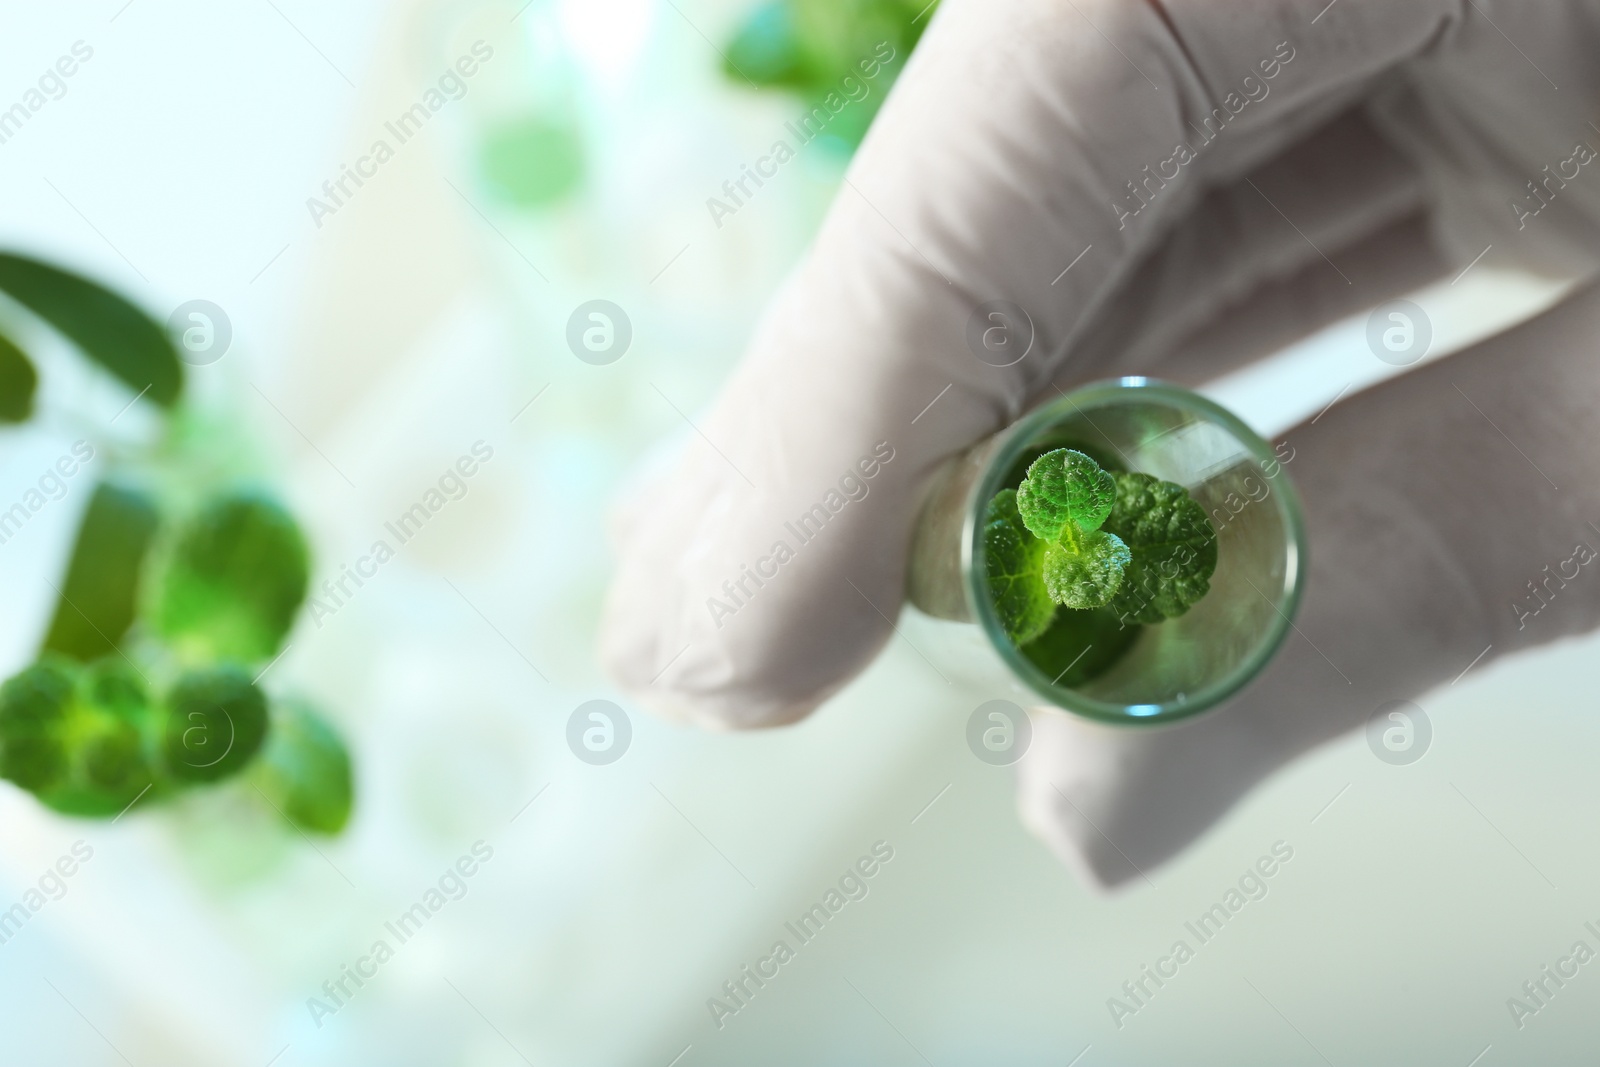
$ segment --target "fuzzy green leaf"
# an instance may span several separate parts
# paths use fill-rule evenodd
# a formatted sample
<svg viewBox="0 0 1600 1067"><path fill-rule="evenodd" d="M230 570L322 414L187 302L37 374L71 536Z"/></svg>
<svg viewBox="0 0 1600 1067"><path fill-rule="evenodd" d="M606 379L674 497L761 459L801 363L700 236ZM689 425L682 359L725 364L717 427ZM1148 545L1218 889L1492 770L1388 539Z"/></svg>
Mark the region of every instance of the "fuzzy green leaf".
<svg viewBox="0 0 1600 1067"><path fill-rule="evenodd" d="M120 657L83 667L53 655L25 669L0 688L0 766L5 776L35 793L43 803L65 814L103 817L118 814L158 782L153 714L141 678Z"/></svg>
<svg viewBox="0 0 1600 1067"><path fill-rule="evenodd" d="M1034 537L1024 524L1017 508L1015 490L1006 489L995 495L988 506L984 528L985 570L997 617L1014 642L1021 646L1034 639L1049 626L1057 608L1045 589L1042 569L1047 543Z"/></svg>
<svg viewBox="0 0 1600 1067"><path fill-rule="evenodd" d="M576 120L561 112L543 115L535 114L513 119L488 131L480 149L479 160L484 182L498 197L521 208L534 209L553 204L582 186L585 166L582 132Z"/></svg>
<svg viewBox="0 0 1600 1067"><path fill-rule="evenodd" d="M1047 594L1053 602L1075 609L1090 609L1105 605L1118 590L1130 554L1120 539L1099 529L1112 509L1116 492L1115 479L1084 452L1060 447L1034 459L1016 493L1016 508L1027 529L1046 544L1041 575Z"/></svg>
<svg viewBox="0 0 1600 1067"><path fill-rule="evenodd" d="M724 74L739 86L789 90L801 98L801 113L795 124L803 141L818 135L852 150L858 145L937 6L936 0L771 0L758 0L721 50Z"/></svg>
<svg viewBox="0 0 1600 1067"><path fill-rule="evenodd" d="M190 672L181 677L169 695L163 745L167 770L175 779L186 782L206 782L224 778L241 770L259 750L268 731L268 714L264 696L243 670L225 666Z"/></svg>
<svg viewBox="0 0 1600 1067"><path fill-rule="evenodd" d="M1084 453L1063 447L1046 453L1033 462L1017 492L1016 505L1026 526L1036 537L1053 542L1062 538L1065 527L1070 523L1083 532L1098 530L1110 512L1116 495L1115 479Z"/></svg>
<svg viewBox="0 0 1600 1067"><path fill-rule="evenodd" d="M933 4L920 0L765 0L756 4L723 49L725 74L741 85L791 89L818 103L830 92L842 95L853 87L843 79L851 77L868 85L870 95L851 100L851 106L873 111L884 90L927 25Z"/></svg>
<svg viewBox="0 0 1600 1067"><path fill-rule="evenodd" d="M32 414L34 396L37 384L37 373L30 360L17 346L4 336L0 336L0 422L19 423L27 420Z"/></svg>
<svg viewBox="0 0 1600 1067"><path fill-rule="evenodd" d="M333 727L311 709L297 702L274 703L269 739L249 773L250 780L291 823L304 830L331 835L343 829L351 813L353 798L351 759L342 739Z"/></svg>
<svg viewBox="0 0 1600 1067"><path fill-rule="evenodd" d="M0 775L35 793L55 788L65 780L69 772L67 743L65 739L66 723L72 707L77 679L76 669L69 663L52 660L32 665L6 681L0 688Z"/></svg>
<svg viewBox="0 0 1600 1067"><path fill-rule="evenodd" d="M1124 620L1155 624L1183 614L1206 594L1217 562L1216 534L1205 511L1182 486L1141 473L1116 474L1116 500L1104 528L1125 540L1132 555L1120 588L1110 606Z"/></svg>
<svg viewBox="0 0 1600 1067"><path fill-rule="evenodd" d="M174 405L182 389L182 367L171 340L163 328L127 300L96 283L48 264L19 255L0 253L0 288L75 343L86 355L122 380L131 389L166 407Z"/></svg>
<svg viewBox="0 0 1600 1067"><path fill-rule="evenodd" d="M1124 571L1130 560L1129 548L1115 535L1101 529L1084 533L1069 524L1062 527L1062 540L1048 544L1044 556L1043 579L1049 596L1055 602L1074 609L1091 609L1107 605L1122 585Z"/></svg>
<svg viewBox="0 0 1600 1067"><path fill-rule="evenodd" d="M115 652L134 618L142 566L157 525L156 509L147 495L132 489L104 483L97 486L82 520L54 615L40 651L55 652L86 662Z"/></svg>
<svg viewBox="0 0 1600 1067"><path fill-rule="evenodd" d="M66 731L69 748L70 780L58 788L40 794L40 799L55 810L72 815L106 817L116 815L149 791L159 794L165 784L159 772L156 739L156 716L142 677L118 655L87 666L79 677L78 694Z"/></svg>
<svg viewBox="0 0 1600 1067"><path fill-rule="evenodd" d="M143 681L131 667L118 659L103 661L90 667L86 673L82 689L85 701L101 721L97 729L83 738L83 775L91 786L129 799L153 780L145 739L145 728L153 713Z"/></svg>
<svg viewBox="0 0 1600 1067"><path fill-rule="evenodd" d="M221 659L254 662L270 659L278 650L305 595L310 574L306 543L292 516L274 501L247 494L224 497L211 503L182 530L159 578L152 615L156 628L191 662Z"/></svg>

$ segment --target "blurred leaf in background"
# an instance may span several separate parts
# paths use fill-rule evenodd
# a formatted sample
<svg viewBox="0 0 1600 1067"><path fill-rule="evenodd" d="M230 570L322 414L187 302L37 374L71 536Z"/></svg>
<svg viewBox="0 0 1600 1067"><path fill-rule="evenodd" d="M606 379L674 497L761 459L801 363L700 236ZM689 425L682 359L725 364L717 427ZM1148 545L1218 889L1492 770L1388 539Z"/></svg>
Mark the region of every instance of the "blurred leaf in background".
<svg viewBox="0 0 1600 1067"><path fill-rule="evenodd" d="M156 716L141 675L122 660L103 660L88 667L52 655L8 680L0 692L0 774L34 792L45 804L63 813L86 816L116 815L159 781Z"/></svg>
<svg viewBox="0 0 1600 1067"><path fill-rule="evenodd" d="M88 356L137 392L168 408L178 400L182 384L182 368L165 330L126 299L91 281L36 260L14 254L0 252L0 289L69 338Z"/></svg>
<svg viewBox="0 0 1600 1067"><path fill-rule="evenodd" d="M478 117L475 159L480 185L497 203L532 215L551 210L580 191L588 176L584 106L585 81L562 9L575 6L558 2L530 3L517 3L516 32L495 43L493 68L486 63L472 101Z"/></svg>
<svg viewBox="0 0 1600 1067"><path fill-rule="evenodd" d="M265 697L243 670L230 664L191 671L179 678L167 700L165 728L162 744L167 772L178 781L188 783L216 781L240 771L259 751L268 731L268 715Z"/></svg>
<svg viewBox="0 0 1600 1067"><path fill-rule="evenodd" d="M499 199L524 209L540 208L558 202L580 187L584 173L584 164L581 138L575 122L563 121L558 115L529 115L502 124L489 131L480 150L479 164L485 184Z"/></svg>
<svg viewBox="0 0 1600 1067"><path fill-rule="evenodd" d="M807 109L817 106L831 93L849 96L842 87L847 76L871 85L871 93L841 110L826 131L852 151L860 142L893 81L919 38L938 0L922 0L762 0L727 44L724 73L735 82L753 82L757 87L788 90L798 95ZM881 61L883 44L892 48L892 57L872 79L863 79L862 60Z"/></svg>
<svg viewBox="0 0 1600 1067"><path fill-rule="evenodd" d="M305 540L292 516L276 502L255 494L237 493L213 500L179 533L156 583L152 616L155 627L185 661L230 660L249 663L270 659L279 649L307 592L310 560Z"/></svg>
<svg viewBox="0 0 1600 1067"><path fill-rule="evenodd" d="M351 760L344 743L333 727L310 707L298 701L275 702L268 742L249 772L249 779L295 827L329 836L342 830L350 817L353 800Z"/></svg>
<svg viewBox="0 0 1600 1067"><path fill-rule="evenodd" d="M98 484L82 521L53 617L42 647L42 653L54 652L85 662L116 652L134 617L137 606L141 568L158 524L157 512L151 499L140 491L107 483Z"/></svg>
<svg viewBox="0 0 1600 1067"><path fill-rule="evenodd" d="M115 815L156 784L159 774L155 741L157 734L156 714L141 676L121 658L99 661L79 672L71 712L63 723L69 772L64 782L39 796L49 806L64 813L88 816Z"/></svg>
<svg viewBox="0 0 1600 1067"><path fill-rule="evenodd" d="M168 798L186 786L216 782L244 770L264 747L271 725L266 697L243 667L276 655L308 591L310 562L305 538L289 512L265 496L241 491L215 495L157 552L151 552L161 523L154 493L101 481L84 512L38 661L0 685L0 776L35 794L41 802L64 814L94 817L116 816L147 794ZM170 336L129 302L84 278L22 256L0 252L0 289L65 336L90 359L145 396L171 409L181 394L183 369ZM280 735L254 779L255 789L298 827L332 835L347 824L353 801L351 758L335 730L307 707L292 705L273 712ZM216 435L192 436L196 421L168 419L166 447L132 464L170 506L193 495L216 462ZM0 335L0 422L23 422L32 417L38 374L25 352ZM178 674L163 700L152 700L148 672L164 682ZM141 626L130 657L122 642L141 615ZM572 179L546 183L542 196ZM535 144L535 157L551 150Z"/></svg>
<svg viewBox="0 0 1600 1067"><path fill-rule="evenodd" d="M37 373L28 357L6 337L0 335L0 422L19 423L27 420L32 415L34 394L37 384Z"/></svg>
<svg viewBox="0 0 1600 1067"><path fill-rule="evenodd" d="M0 775L37 794L56 789L68 776L68 755L65 725L76 686L76 671L71 664L58 660L47 660L26 668L0 686Z"/></svg>
<svg viewBox="0 0 1600 1067"><path fill-rule="evenodd" d="M101 660L86 669L82 687L83 701L95 716L97 729L82 742L83 778L98 800L104 802L103 811L119 810L156 782L158 753L154 744L157 714L142 676L128 663L119 658Z"/></svg>

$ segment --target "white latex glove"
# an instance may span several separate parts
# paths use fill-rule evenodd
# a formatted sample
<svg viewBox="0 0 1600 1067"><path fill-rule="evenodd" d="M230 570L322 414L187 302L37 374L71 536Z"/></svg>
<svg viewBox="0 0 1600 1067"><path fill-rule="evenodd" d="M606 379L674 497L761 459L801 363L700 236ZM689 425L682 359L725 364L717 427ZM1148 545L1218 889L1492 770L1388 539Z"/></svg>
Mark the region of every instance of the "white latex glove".
<svg viewBox="0 0 1600 1067"><path fill-rule="evenodd" d="M631 496L617 523L621 557L602 632L602 659L641 703L712 726L751 727L787 723L808 713L877 655L901 606L910 531L930 475L944 459L1064 388L1110 375L1145 374L1196 384L1351 312L1464 266L1492 242L1494 258L1572 276L1592 274L1600 254L1600 162L1572 162L1577 141L1600 146L1589 108L1600 96L1600 2L1493 0L1322 1L945 0L854 161L824 227L676 469ZM1521 631L1511 604L1582 538L1600 548L1600 486L1600 376L1583 358L1600 322L1600 299L1583 296L1524 331L1348 400L1291 439L1297 456L1287 469L1304 496L1313 551L1299 625L1265 675L1227 706L1168 731L1104 729L1057 712L1042 716L1020 780L1025 820L1065 858L1100 883L1117 883L1181 849L1262 776L1309 746L1362 722L1375 707L1451 678L1491 642L1489 658L1596 624L1600 579L1578 580ZM1025 307L1037 332L1028 358L1002 369L976 359L965 338L974 308L996 298ZM868 487L760 585L746 575L814 504Z"/></svg>

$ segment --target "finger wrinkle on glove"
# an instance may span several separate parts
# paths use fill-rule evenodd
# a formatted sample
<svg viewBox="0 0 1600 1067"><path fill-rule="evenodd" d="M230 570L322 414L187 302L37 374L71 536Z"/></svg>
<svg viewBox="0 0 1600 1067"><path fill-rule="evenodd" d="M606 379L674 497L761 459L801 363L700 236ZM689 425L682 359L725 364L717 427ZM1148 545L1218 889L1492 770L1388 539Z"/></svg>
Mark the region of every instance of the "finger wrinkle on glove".
<svg viewBox="0 0 1600 1067"><path fill-rule="evenodd" d="M1200 386L1304 338L1308 333L1449 276L1449 263L1434 244L1428 217L1422 211L1354 246L1328 250L1354 284L1347 284L1318 257L1287 276L1264 281L1235 302L1218 306L1193 332L1174 334L1157 328L1141 329L1142 321L1121 316L1106 321L1104 331L1085 341L1085 346L1106 354L1098 360L1111 373L1142 373L1192 386Z"/></svg>
<svg viewBox="0 0 1600 1067"><path fill-rule="evenodd" d="M1389 292L1387 284L1374 295L1366 284L1373 272L1348 269L1345 278L1323 256L1339 261L1347 249L1412 217L1422 205L1422 183L1412 166L1382 143L1361 115L1352 111L1251 176L1261 190L1242 183L1211 192L1191 216L1175 228L1161 246L1139 261L1113 303L1099 311L1075 344L1076 378L1115 373L1150 373L1150 365L1178 347L1178 341L1225 313L1248 318L1239 308L1251 294L1306 270L1325 273L1330 284L1379 297ZM1279 189L1304 180L1312 186L1296 213L1300 230L1288 224L1262 193L1270 189L1276 201ZM1310 324L1329 320L1307 308L1294 308L1309 313L1292 321L1297 336ZM1178 368L1179 380L1203 380Z"/></svg>

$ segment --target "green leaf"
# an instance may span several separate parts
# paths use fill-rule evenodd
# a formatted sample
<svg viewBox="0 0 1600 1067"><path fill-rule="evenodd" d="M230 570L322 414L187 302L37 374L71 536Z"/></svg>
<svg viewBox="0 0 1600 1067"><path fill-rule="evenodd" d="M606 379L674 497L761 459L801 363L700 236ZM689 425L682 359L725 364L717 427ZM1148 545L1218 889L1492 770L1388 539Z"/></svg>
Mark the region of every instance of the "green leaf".
<svg viewBox="0 0 1600 1067"><path fill-rule="evenodd" d="M510 121L491 130L486 136L480 149L479 162L485 182L501 199L525 208L536 208L555 203L579 188L583 181L585 165L581 135L575 117L563 114L534 115Z"/></svg>
<svg viewBox="0 0 1600 1067"><path fill-rule="evenodd" d="M1098 530L1110 512L1116 495L1115 479L1083 452L1062 448L1045 453L1033 462L1017 492L1017 507L1025 524L1034 535L1047 541L1058 541L1069 522L1084 532Z"/></svg>
<svg viewBox="0 0 1600 1067"><path fill-rule="evenodd" d="M1109 607L1091 611L1062 609L1046 631L1033 641L1021 647L1023 654L1059 686L1071 689L1079 688L1109 670L1133 644L1141 629L1138 625L1124 625Z"/></svg>
<svg viewBox="0 0 1600 1067"><path fill-rule="evenodd" d="M180 782L210 782L238 773L260 749L268 730L268 716L265 698L244 671L231 665L188 672L180 678L167 698L162 744L167 772Z"/></svg>
<svg viewBox="0 0 1600 1067"><path fill-rule="evenodd" d="M37 384L37 373L31 362L19 348L4 336L0 336L0 422L19 423L27 420L32 414L34 396Z"/></svg>
<svg viewBox="0 0 1600 1067"><path fill-rule="evenodd" d="M142 565L157 525L157 512L148 497L137 491L103 482L96 487L81 524L53 618L40 651L56 652L84 662L115 652L134 617Z"/></svg>
<svg viewBox="0 0 1600 1067"><path fill-rule="evenodd" d="M94 282L39 261L13 254L0 253L0 288L74 342L87 355L136 391L164 406L171 406L180 396L183 370L171 341L164 329L127 300Z"/></svg>
<svg viewBox="0 0 1600 1067"><path fill-rule="evenodd" d="M1014 495L998 494L990 504L985 537L993 546L987 555L997 612L1020 645L1042 633L1050 619L1034 607L1035 579L1051 602L1079 611L1111 606L1122 623L1156 623L1181 614L1207 593L1216 562L1215 533L1206 514L1183 487L1140 473L1109 474L1084 452L1059 447L1035 458ZM1011 527L1018 520L1037 541L1032 543Z"/></svg>
<svg viewBox="0 0 1600 1067"><path fill-rule="evenodd" d="M1053 602L1078 610L1104 606L1118 590L1130 555L1120 538L1099 529L1114 505L1117 482L1089 456L1074 449L1058 448L1041 455L1031 463L1015 497L1016 509L1029 531L1046 543L1040 576L1047 594Z"/></svg>
<svg viewBox="0 0 1600 1067"><path fill-rule="evenodd" d="M1105 445L1063 433L1059 431L1048 434L1038 442L1021 450L1007 469L999 484L1008 485L1020 485L1027 475L1028 469L1039 458L1049 452L1063 448L1068 448L1084 453L1103 469L1113 473L1125 469L1122 459L1116 452Z"/></svg>
<svg viewBox="0 0 1600 1067"><path fill-rule="evenodd" d="M825 117L820 133L853 149L857 145L928 22L933 6L924 0L767 0L757 4L723 49L723 74L737 84L789 90L801 96L803 112L795 124L811 123L811 133L819 133L811 113L818 108Z"/></svg>
<svg viewBox="0 0 1600 1067"><path fill-rule="evenodd" d="M769 0L758 5L728 43L725 52L725 75L740 80L747 78L760 86L781 86L804 91L816 83L815 62L808 53L797 26L792 3L782 0Z"/></svg>
<svg viewBox="0 0 1600 1067"><path fill-rule="evenodd" d="M291 515L276 502L251 494L234 494L212 501L180 533L157 582L153 613L155 629L175 645L181 656L192 662L223 659L254 663L276 654L305 596L310 575L306 542Z"/></svg>
<svg viewBox="0 0 1600 1067"><path fill-rule="evenodd" d="M51 656L27 668L0 687L0 773L35 793L43 803L66 814L103 817L117 814L157 784L153 714L142 681L132 667L119 660L108 660L86 667Z"/></svg>
<svg viewBox="0 0 1600 1067"><path fill-rule="evenodd" d="M57 787L66 780L69 772L68 750L65 735L77 680L77 669L69 663L52 660L32 665L6 681L0 688L0 776L36 793Z"/></svg>
<svg viewBox="0 0 1600 1067"><path fill-rule="evenodd" d="M145 738L147 725L153 717L153 709L143 680L130 665L119 660L102 661L90 667L84 679L84 700L104 720L99 731L83 739L83 766L86 780L98 789L129 798L154 780Z"/></svg>
<svg viewBox="0 0 1600 1067"><path fill-rule="evenodd" d="M41 800L53 809L67 814L96 817L114 816L127 808L130 803L166 785L158 771L156 717L142 678L129 663L116 656L88 666L78 677L77 698L66 721L65 737L71 774L59 787L39 793Z"/></svg>
<svg viewBox="0 0 1600 1067"><path fill-rule="evenodd" d="M1155 624L1183 614L1209 591L1209 582L1217 563L1216 533L1205 511L1182 486L1141 473L1116 474L1117 491L1115 503L1104 528L1125 540L1132 558L1111 608L1124 619Z"/></svg>
<svg viewBox="0 0 1600 1067"><path fill-rule="evenodd" d="M1109 603L1122 585L1124 572L1130 561L1129 547L1115 535L1102 529L1084 533L1069 522L1062 529L1061 540L1048 545L1044 555L1043 582L1050 598L1059 604L1076 609L1098 608Z"/></svg>
<svg viewBox="0 0 1600 1067"><path fill-rule="evenodd" d="M269 739L249 773L251 781L290 822L303 830L330 835L340 832L349 820L354 799L350 756L341 738L332 726L310 708L298 702L274 703Z"/></svg>
<svg viewBox="0 0 1600 1067"><path fill-rule="evenodd" d="M1047 543L1034 537L1023 523L1016 504L1016 491L1007 489L997 493L988 506L984 531L984 566L997 618L1015 643L1022 645L1032 640L1047 628L1056 612L1056 606L1047 593L1043 578L1044 555Z"/></svg>

